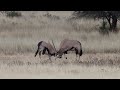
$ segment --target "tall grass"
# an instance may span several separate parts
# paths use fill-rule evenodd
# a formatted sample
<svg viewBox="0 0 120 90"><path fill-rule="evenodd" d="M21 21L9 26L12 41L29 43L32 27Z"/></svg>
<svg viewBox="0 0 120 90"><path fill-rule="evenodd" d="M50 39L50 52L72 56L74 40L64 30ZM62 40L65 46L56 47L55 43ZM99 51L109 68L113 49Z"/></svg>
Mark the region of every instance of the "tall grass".
<svg viewBox="0 0 120 90"><path fill-rule="evenodd" d="M60 41L66 38L74 39L79 40L82 44L84 54L85 53L116 53L120 52L120 33L115 34L111 33L110 32L109 36L104 36L99 33L99 27L101 23L101 21L95 21L91 19L70 20L66 20L70 17L58 16L61 19L51 19L39 13L43 13L41 12L32 13L30 12L22 12L22 17L20 18L12 18L12 19L1 15L0 18L0 53L8 54L27 53L33 53L36 51L37 47L37 43L42 40L46 41L47 42L53 40L57 49L59 48Z"/></svg>

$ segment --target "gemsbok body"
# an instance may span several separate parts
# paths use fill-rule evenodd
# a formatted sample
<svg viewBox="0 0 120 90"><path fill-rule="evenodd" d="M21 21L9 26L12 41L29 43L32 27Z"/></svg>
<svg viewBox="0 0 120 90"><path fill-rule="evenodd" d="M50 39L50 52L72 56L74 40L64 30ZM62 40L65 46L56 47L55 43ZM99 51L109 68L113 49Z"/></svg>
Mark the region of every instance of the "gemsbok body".
<svg viewBox="0 0 120 90"><path fill-rule="evenodd" d="M56 52L57 52L54 45L54 48L51 44L44 41L40 41L38 44L38 48L35 54L35 58L36 56L39 52L39 56L41 59L41 52L43 56L44 54L48 53L46 54L48 55L50 60L51 60L51 56L56 56Z"/></svg>
<svg viewBox="0 0 120 90"><path fill-rule="evenodd" d="M64 55L68 53L68 51L75 51L76 55L76 59L77 59L77 55L79 55L79 59L80 59L80 55L81 56L83 52L82 51L82 46L80 42L76 40L73 40L65 39L61 42L60 47L57 53L57 58L62 58L63 53ZM67 57L66 58L67 60Z"/></svg>

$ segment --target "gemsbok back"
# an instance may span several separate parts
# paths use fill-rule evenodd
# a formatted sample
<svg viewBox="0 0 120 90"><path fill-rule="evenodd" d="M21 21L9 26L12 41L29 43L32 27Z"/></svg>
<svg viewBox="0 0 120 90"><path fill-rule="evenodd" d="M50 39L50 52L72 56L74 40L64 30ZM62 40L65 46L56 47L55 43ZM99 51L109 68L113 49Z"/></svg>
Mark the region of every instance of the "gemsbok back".
<svg viewBox="0 0 120 90"><path fill-rule="evenodd" d="M46 54L48 55L50 60L51 60L51 56L56 56L57 51L56 50L53 42L52 40L53 46L49 43L47 43L44 41L40 41L38 44L38 48L35 54L35 58L36 56L39 52L39 56L41 59L41 52L43 56L44 54L48 53Z"/></svg>
<svg viewBox="0 0 120 90"><path fill-rule="evenodd" d="M83 51L82 50L82 46L80 42L76 40L73 40L65 39L61 42L60 47L57 53L57 58L62 58L63 53L64 55L67 54L68 51L75 51L76 55L76 59L77 59L77 55L79 55L79 60L81 55L82 56ZM67 57L66 58L67 60Z"/></svg>

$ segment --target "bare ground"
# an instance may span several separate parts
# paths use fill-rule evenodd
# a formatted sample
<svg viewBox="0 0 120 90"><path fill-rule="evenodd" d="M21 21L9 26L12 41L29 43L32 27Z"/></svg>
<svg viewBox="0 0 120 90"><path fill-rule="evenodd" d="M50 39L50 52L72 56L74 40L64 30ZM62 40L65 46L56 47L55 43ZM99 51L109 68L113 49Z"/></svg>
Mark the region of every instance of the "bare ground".
<svg viewBox="0 0 120 90"><path fill-rule="evenodd" d="M63 58L61 59L54 60L54 56L52 59L52 63L50 60L49 61L47 56L42 56L42 57L41 61L38 56L35 59L33 54L29 54L21 55L20 54L14 55L0 55L0 78L3 79L24 79L120 79L120 63L119 65L120 59L120 55L118 54L103 54L97 53L99 54L85 54L79 59L81 60L75 60L75 55L73 54L69 54L67 60Z"/></svg>

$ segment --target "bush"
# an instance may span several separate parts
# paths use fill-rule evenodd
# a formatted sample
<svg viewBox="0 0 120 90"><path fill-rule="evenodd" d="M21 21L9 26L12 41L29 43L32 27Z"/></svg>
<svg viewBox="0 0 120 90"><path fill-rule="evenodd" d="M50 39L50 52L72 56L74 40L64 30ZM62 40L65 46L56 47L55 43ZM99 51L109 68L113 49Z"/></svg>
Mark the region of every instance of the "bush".
<svg viewBox="0 0 120 90"><path fill-rule="evenodd" d="M108 36L109 32L109 29L106 27L107 23L108 22L103 21L105 22L102 22L102 26L99 27L100 30L99 31L101 34L106 35L107 34Z"/></svg>
<svg viewBox="0 0 120 90"><path fill-rule="evenodd" d="M14 11L10 11L8 12L7 10L6 15L8 17L13 17L11 18L16 17L21 17L23 15L19 12Z"/></svg>
<svg viewBox="0 0 120 90"><path fill-rule="evenodd" d="M50 15L52 14L48 13L44 15L42 15L53 20L59 20L60 18L61 17L54 15Z"/></svg>

